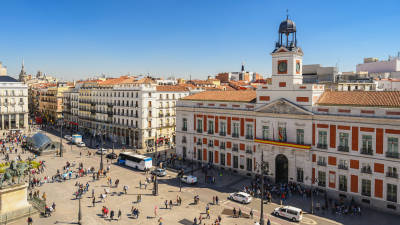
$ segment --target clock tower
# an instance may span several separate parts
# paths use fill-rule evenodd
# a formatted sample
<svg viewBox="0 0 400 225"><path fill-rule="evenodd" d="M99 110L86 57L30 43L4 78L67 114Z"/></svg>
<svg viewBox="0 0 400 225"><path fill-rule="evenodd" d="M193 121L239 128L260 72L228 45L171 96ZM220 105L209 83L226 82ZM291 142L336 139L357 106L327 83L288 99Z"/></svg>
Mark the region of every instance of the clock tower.
<svg viewBox="0 0 400 225"><path fill-rule="evenodd" d="M279 26L279 39L276 43L274 51L271 53L272 57L272 83L274 87L286 87L290 89L294 85L298 84L302 84L302 59L303 53L300 47L297 46L296 30L296 26L294 22L287 17Z"/></svg>

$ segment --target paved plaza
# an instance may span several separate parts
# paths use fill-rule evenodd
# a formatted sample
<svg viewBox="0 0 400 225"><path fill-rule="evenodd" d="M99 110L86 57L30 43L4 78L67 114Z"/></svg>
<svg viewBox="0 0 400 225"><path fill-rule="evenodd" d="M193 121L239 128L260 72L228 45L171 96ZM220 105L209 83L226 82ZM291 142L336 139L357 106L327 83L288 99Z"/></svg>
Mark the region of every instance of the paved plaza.
<svg viewBox="0 0 400 225"><path fill-rule="evenodd" d="M260 210L260 200L256 198L249 205L243 205L226 199L230 192L242 189L243 185L248 185L250 181L249 177L230 174L226 172L214 171L216 179L216 184L207 184L200 169L195 169L194 173L199 179L199 183L195 185L182 185L181 192L175 172L168 170L168 176L159 179L159 196L152 196L153 184L140 188L138 183L144 183L149 174L120 166L104 159L105 168L110 167L110 171L106 177L93 181L91 174L80 178L73 177L63 182L45 183L40 187L34 188L40 191L40 197L44 191L47 196L47 204L56 203L56 210L51 217L42 217L37 214L33 216L34 224L72 224L78 221L78 201L73 194L78 190L77 182L85 185L89 182L89 191L81 198L82 218L83 224L93 225L102 224L158 224L161 217L164 224L175 224L192 225L195 217L199 220L199 216L206 217L205 211L208 203L210 207L210 219L203 219L202 224L213 224L217 217L221 216L223 224L252 225L259 220ZM318 212L314 215L308 214L310 201L294 196L287 200L286 204L293 205L301 208L305 211L304 220L300 223L294 223L287 220L270 215L274 208L278 207L277 201L264 205L265 218L269 218L272 224L278 225L297 224L392 224L397 218L396 216L363 209L363 216L347 216ZM62 157L52 155L39 157L36 159L46 161L46 171L36 177L52 176L56 174L57 169L62 170L68 161L77 168L79 163L83 163L84 168L94 167L97 171L99 167L100 157L95 154L95 149L81 148L65 144L63 148L67 150ZM115 212L114 221L108 217L103 219L101 210L103 206ZM232 218L232 208L243 211L243 218ZM139 209L139 218L133 218L131 211L132 207ZM100 194L104 193L107 188L110 192L103 203L100 199ZM194 195L200 195L200 203L196 205L192 204ZM213 196L218 196L220 200L218 205L213 205ZM174 202L172 207L165 208L165 200ZM26 218L15 222L15 224L26 224ZM130 186L126 195L123 190L124 184ZM176 200L178 196L182 198L182 204L178 206ZM94 190L96 201L93 207L92 190ZM254 210L254 219L250 218L249 214L250 210ZM59 140L59 138L49 133L49 137L55 140ZM109 187L107 178L111 178L113 185ZM137 197L140 193L142 197L141 202L137 202ZM116 179L120 180L118 187L113 184ZM119 220L117 216L120 209L122 213ZM29 153L22 155L23 159L27 157ZM88 152L92 153L91 157L86 156ZM12 160L15 155L11 155Z"/></svg>

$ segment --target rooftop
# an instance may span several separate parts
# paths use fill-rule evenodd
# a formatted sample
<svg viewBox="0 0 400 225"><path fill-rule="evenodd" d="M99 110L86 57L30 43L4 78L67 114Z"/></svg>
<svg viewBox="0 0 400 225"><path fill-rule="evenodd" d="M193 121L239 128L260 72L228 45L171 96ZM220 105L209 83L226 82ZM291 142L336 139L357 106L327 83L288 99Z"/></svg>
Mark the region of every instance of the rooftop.
<svg viewBox="0 0 400 225"><path fill-rule="evenodd" d="M185 97L183 100L208 101L214 101L235 102L252 102L256 100L256 91L206 91L204 92L200 92L200 93Z"/></svg>
<svg viewBox="0 0 400 225"><path fill-rule="evenodd" d="M9 76L0 76L0 82L20 82L14 78L13 78Z"/></svg>
<svg viewBox="0 0 400 225"><path fill-rule="evenodd" d="M325 91L319 99L316 105L331 105L356 106L379 107L400 107L400 91Z"/></svg>
<svg viewBox="0 0 400 225"><path fill-rule="evenodd" d="M158 85L157 87L156 85L156 90L160 92L182 92L189 91L189 89L187 87L179 85Z"/></svg>

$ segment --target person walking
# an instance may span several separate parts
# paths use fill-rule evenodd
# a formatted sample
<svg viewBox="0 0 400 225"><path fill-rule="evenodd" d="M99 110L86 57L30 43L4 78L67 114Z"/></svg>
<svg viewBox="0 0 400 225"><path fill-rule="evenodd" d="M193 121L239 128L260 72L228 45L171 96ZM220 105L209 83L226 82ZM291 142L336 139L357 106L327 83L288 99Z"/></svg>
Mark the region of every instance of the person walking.
<svg viewBox="0 0 400 225"><path fill-rule="evenodd" d="M219 200L218 196L215 196L215 200L217 205L219 204Z"/></svg>
<svg viewBox="0 0 400 225"><path fill-rule="evenodd" d="M168 209L168 200L165 200L164 205L165 203L165 208Z"/></svg>
<svg viewBox="0 0 400 225"><path fill-rule="evenodd" d="M271 223L270 219L268 219L267 224L267 225L271 225Z"/></svg>
<svg viewBox="0 0 400 225"><path fill-rule="evenodd" d="M173 205L172 201L171 199L169 202L169 206L171 210Z"/></svg>
<svg viewBox="0 0 400 225"><path fill-rule="evenodd" d="M92 207L95 207L96 199L94 196L92 199Z"/></svg>
<svg viewBox="0 0 400 225"><path fill-rule="evenodd" d="M205 217L208 219L210 219L210 210L209 208L206 212L207 216Z"/></svg>
<svg viewBox="0 0 400 225"><path fill-rule="evenodd" d="M157 212L158 207L156 205L154 208L154 213L156 219L157 215L158 217Z"/></svg>
<svg viewBox="0 0 400 225"><path fill-rule="evenodd" d="M236 218L236 208L234 208L233 211L233 217Z"/></svg>
<svg viewBox="0 0 400 225"><path fill-rule="evenodd" d="M33 220L32 217L28 217L27 221L28 225L32 225L33 224Z"/></svg>
<svg viewBox="0 0 400 225"><path fill-rule="evenodd" d="M254 213L253 214L253 209L251 209L250 214L250 218L253 219Z"/></svg>
<svg viewBox="0 0 400 225"><path fill-rule="evenodd" d="M110 221L113 220L114 220L114 210L111 210L110 215Z"/></svg>
<svg viewBox="0 0 400 225"><path fill-rule="evenodd" d="M242 212L240 208L239 209L238 214L238 218L241 218L242 214Z"/></svg>
<svg viewBox="0 0 400 225"><path fill-rule="evenodd" d="M118 212L118 220L120 220L122 215L121 209L119 209Z"/></svg>

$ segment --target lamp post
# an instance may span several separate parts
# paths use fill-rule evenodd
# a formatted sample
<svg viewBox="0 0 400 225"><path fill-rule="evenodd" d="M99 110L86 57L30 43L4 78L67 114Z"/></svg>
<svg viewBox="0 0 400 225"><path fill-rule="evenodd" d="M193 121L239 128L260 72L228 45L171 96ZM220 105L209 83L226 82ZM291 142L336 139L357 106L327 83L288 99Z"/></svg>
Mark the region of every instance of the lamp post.
<svg viewBox="0 0 400 225"><path fill-rule="evenodd" d="M60 122L59 122L61 126L60 129L60 157L63 157L62 143L62 139L63 125L63 117L61 114Z"/></svg>
<svg viewBox="0 0 400 225"><path fill-rule="evenodd" d="M100 132L101 146L100 150L101 154L100 157L101 155L100 166L100 171L103 172L103 137L101 129Z"/></svg>
<svg viewBox="0 0 400 225"><path fill-rule="evenodd" d="M261 205L260 220L259 224L262 225L264 225L265 224L264 219L263 209L264 199L264 176L265 172L268 176L269 172L268 165L265 161L264 163L263 150L261 150L261 163L258 163L258 166L261 170Z"/></svg>
<svg viewBox="0 0 400 225"><path fill-rule="evenodd" d="M319 182L318 178L311 178L311 214L314 214L314 207L313 192L313 183Z"/></svg>
<svg viewBox="0 0 400 225"><path fill-rule="evenodd" d="M81 223L82 217L81 202L81 196L79 196L78 203L79 201L78 205L79 203L78 216L78 225L82 225L82 221Z"/></svg>
<svg viewBox="0 0 400 225"><path fill-rule="evenodd" d="M158 182L157 175L155 175L153 190L153 195L156 196L158 195ZM157 157L157 146L158 148L157 143L157 124L156 127L155 132L156 130L155 139L155 150L156 166L158 162Z"/></svg>

